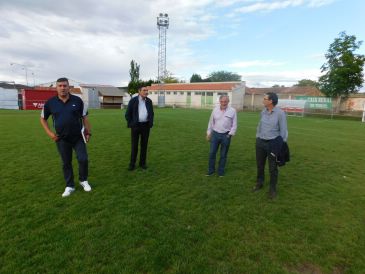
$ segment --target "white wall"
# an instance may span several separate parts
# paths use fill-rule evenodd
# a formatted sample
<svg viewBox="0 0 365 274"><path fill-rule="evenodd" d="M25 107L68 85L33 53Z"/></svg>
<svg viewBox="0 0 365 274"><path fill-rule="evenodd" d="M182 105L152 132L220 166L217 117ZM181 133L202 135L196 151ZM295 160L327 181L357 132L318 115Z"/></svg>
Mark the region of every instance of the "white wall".
<svg viewBox="0 0 365 274"><path fill-rule="evenodd" d="M15 89L8 89L0 88L0 109L19 109L18 102L18 91Z"/></svg>
<svg viewBox="0 0 365 274"><path fill-rule="evenodd" d="M187 105L188 91L182 91L183 94L181 94L181 91L176 91L176 94L174 94L174 91L170 91L170 95L165 90L165 105L168 106L186 107L199 108L206 107L210 107L209 105L205 106L204 104L202 107L202 97L205 96L206 92L213 92L213 98L212 107L219 105L219 98L221 93L227 94L232 104L232 91L190 91L190 105ZM155 95L156 91L150 91L148 97L152 100L154 105L158 105L158 94ZM240 101L240 105L243 105L243 98L244 90L237 91L237 97L241 96ZM195 93L200 93L199 95Z"/></svg>
<svg viewBox="0 0 365 274"><path fill-rule="evenodd" d="M99 95L97 89L93 88L89 88L81 87L82 95L81 97L89 109L98 109L100 108L100 104Z"/></svg>

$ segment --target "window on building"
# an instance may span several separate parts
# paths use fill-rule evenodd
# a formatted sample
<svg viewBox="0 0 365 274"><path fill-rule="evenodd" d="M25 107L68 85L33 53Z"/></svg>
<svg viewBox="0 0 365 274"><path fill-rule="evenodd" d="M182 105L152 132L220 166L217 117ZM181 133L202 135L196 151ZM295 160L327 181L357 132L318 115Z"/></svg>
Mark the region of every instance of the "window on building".
<svg viewBox="0 0 365 274"><path fill-rule="evenodd" d="M180 92L180 95L184 95L184 92Z"/></svg>
<svg viewBox="0 0 365 274"><path fill-rule="evenodd" d="M177 92L173 92L174 95L177 95Z"/></svg>
<svg viewBox="0 0 365 274"><path fill-rule="evenodd" d="M191 94L191 92L187 92L187 95L190 96Z"/></svg>
<svg viewBox="0 0 365 274"><path fill-rule="evenodd" d="M207 92L206 95L209 96L213 96L213 92Z"/></svg>
<svg viewBox="0 0 365 274"><path fill-rule="evenodd" d="M170 92L166 92L167 95L170 95Z"/></svg>

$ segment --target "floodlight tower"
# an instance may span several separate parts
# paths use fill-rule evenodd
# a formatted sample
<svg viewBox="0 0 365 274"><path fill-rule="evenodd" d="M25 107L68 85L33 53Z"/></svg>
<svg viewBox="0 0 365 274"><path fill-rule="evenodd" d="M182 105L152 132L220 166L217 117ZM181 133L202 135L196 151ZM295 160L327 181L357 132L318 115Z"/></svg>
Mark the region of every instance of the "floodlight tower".
<svg viewBox="0 0 365 274"><path fill-rule="evenodd" d="M158 17L157 18L157 26L159 30L159 37L158 60L158 79L159 83L158 100L158 106L160 107L164 107L165 105L165 94L163 85L164 83L163 82L165 78L167 73L166 68L166 34L169 24L169 19L168 14L166 14L160 13Z"/></svg>
<svg viewBox="0 0 365 274"><path fill-rule="evenodd" d="M26 85L29 86L28 81L28 67L26 65L22 64L14 63L10 63L11 66L16 65L22 67L22 68L25 72Z"/></svg>

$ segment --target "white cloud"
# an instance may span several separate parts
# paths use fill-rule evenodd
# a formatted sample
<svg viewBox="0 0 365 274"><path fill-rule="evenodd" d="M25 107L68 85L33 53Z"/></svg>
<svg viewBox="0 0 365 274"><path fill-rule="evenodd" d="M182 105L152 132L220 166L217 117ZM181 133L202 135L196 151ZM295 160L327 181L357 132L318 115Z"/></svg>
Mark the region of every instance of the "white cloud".
<svg viewBox="0 0 365 274"><path fill-rule="evenodd" d="M259 11L272 11L274 10L286 8L290 6L295 6L302 5L304 1L305 0L288 0L284 1L266 2L260 2L239 8L235 9L237 13L249 13Z"/></svg>
<svg viewBox="0 0 365 274"><path fill-rule="evenodd" d="M310 69L308 70L294 70L296 71L290 70L291 71L285 70L269 71L265 72L265 71L248 72L243 72L239 73L242 77L242 81L246 81L246 85L249 87L270 87L274 85L278 85L291 86L295 84L300 80L305 79L309 79L317 81L320 74L320 70L314 69Z"/></svg>
<svg viewBox="0 0 365 274"><path fill-rule="evenodd" d="M319 7L323 6L328 5L334 2L336 0L311 0L308 5L310 7Z"/></svg>
<svg viewBox="0 0 365 274"><path fill-rule="evenodd" d="M228 64L228 67L237 68L242 68L259 67L272 67L281 66L285 64L284 62L277 62L270 60L253 60L251 61L244 61Z"/></svg>
<svg viewBox="0 0 365 274"><path fill-rule="evenodd" d="M12 61L26 66L28 70L34 72L37 83L49 82L63 74L81 82L95 82L119 85L128 82L130 60L135 59L141 66L141 78L146 79L157 77L157 60L158 30L156 24L156 18L161 11L168 13L170 17L170 26L168 30L168 67L178 71L181 66L186 67L189 62L194 64L194 57L189 45L190 42L205 39L214 33L210 23L216 16L204 10L204 6L212 4L211 0L196 1L190 0L176 0L172 5L170 1L164 0L151 1L139 0L132 1L94 0L77 0L72 2L64 1L59 2L56 9L53 1L47 1L35 0L30 3L18 0L0 1L0 9L5 11L0 19L0 80L6 80L21 79L25 83L23 72L9 66Z"/></svg>
<svg viewBox="0 0 365 274"><path fill-rule="evenodd" d="M66 76L81 82L120 85L129 82L129 72L130 62L133 58L141 67L141 78L149 79L157 76L157 62L158 30L156 24L156 18L160 12L169 14L170 24L167 34L167 69L177 75L181 75L186 79L194 73L199 73L204 77L213 71L229 68L241 69L250 68L278 67L285 64L270 60L257 60L252 55L252 60L241 62L234 62L229 59L220 64L211 53L217 41L224 43L238 42L243 31L241 21L230 20L226 25L225 15L234 12L249 12L270 11L303 5L317 7L331 3L331 0L287 0L283 1L255 0L174 0L158 0L154 1L140 0L127 1L113 0L87 0L59 1L56 5L51 0L0 0L0 10L4 11L0 19L0 80L16 81L25 84L24 70L20 67L10 66L11 61L25 65L30 72L34 72L35 82L40 83L49 82L60 76ZM203 41L209 39L209 44ZM241 57L235 57L237 61ZM223 64L232 62L228 65Z"/></svg>
<svg viewBox="0 0 365 274"><path fill-rule="evenodd" d="M236 14L248 13L259 12L270 12L276 10L283 9L291 7L304 6L312 7L313 8L320 7L325 5L329 5L336 0L289 0L281 1L277 0L273 1L263 1L257 0L259 1L255 1L255 3L247 5L244 5L240 7L235 9L233 13L231 13L231 16L234 16Z"/></svg>

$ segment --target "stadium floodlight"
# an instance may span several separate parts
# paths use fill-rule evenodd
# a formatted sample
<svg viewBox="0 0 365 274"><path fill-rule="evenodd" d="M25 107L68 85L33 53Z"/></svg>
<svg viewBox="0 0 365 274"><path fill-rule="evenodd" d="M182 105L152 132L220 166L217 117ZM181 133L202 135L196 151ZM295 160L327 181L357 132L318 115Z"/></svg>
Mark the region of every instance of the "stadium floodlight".
<svg viewBox="0 0 365 274"><path fill-rule="evenodd" d="M28 87L29 86L28 81L28 69L26 65L22 64L14 63L10 63L11 66L15 65L23 67L21 68L25 70L26 83Z"/></svg>
<svg viewBox="0 0 365 274"><path fill-rule="evenodd" d="M166 66L166 33L169 26L169 18L167 13L160 13L158 17L157 18L157 26L159 30L159 36L158 59L158 80L159 84L158 99L158 106L160 107L164 107L165 105L165 94L163 86L163 82L167 75Z"/></svg>

